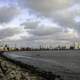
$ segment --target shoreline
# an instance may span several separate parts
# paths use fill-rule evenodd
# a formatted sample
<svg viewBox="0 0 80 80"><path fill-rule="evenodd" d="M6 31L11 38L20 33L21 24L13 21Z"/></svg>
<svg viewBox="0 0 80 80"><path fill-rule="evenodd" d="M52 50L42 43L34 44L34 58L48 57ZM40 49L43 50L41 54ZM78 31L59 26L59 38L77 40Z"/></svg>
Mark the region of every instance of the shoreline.
<svg viewBox="0 0 80 80"><path fill-rule="evenodd" d="M60 78L62 77L59 75L54 74L51 72L42 71L35 67L34 66L25 64L19 61L16 61L12 59L10 59L5 56L1 54L1 58L2 57L6 60L16 65L21 67L21 68L29 70L30 72L37 75L38 76L44 78L39 80L55 80L57 79L60 80L64 80ZM40 79L36 79L38 80ZM35 79L34 78L34 80L35 80Z"/></svg>
<svg viewBox="0 0 80 80"><path fill-rule="evenodd" d="M42 71L35 67L34 66L25 64L19 61L16 61L8 58L2 54L1 53L0 58L6 59L4 60L8 62L9 62L15 65L20 67L21 68L29 71L30 73L35 74L35 78L37 75L38 78L42 78L40 79L33 79L36 80L54 80L58 79L59 80L63 80L60 75L52 74L54 73L50 72ZM31 80L32 80L32 79L31 78Z"/></svg>
<svg viewBox="0 0 80 80"><path fill-rule="evenodd" d="M17 62L13 62L12 60L8 59L5 57L1 55L0 56L0 80L47 80L43 78L36 74L31 72L30 70L23 67L19 65L20 63L17 64Z"/></svg>
<svg viewBox="0 0 80 80"><path fill-rule="evenodd" d="M30 72L39 76L43 77L44 79L41 80L56 80L57 77L57 80L73 80L74 78L75 80L80 80L80 77L78 77L80 74L76 74L71 72L68 73L68 72L63 72L62 73L61 72L57 74L55 74L55 70L54 73L41 70L38 67L35 67L31 65L28 65L27 63L26 64L20 61L19 61L12 59L3 54L0 55L5 58L6 60L10 61L11 63L15 64L21 67L20 67L29 70ZM53 66L54 69L56 67L55 65ZM64 75L63 77L62 75ZM68 76L66 77L66 75ZM14 54L14 53L13 53ZM59 66L58 66L59 67ZM68 77L68 78L67 78ZM39 79L38 80L39 80Z"/></svg>

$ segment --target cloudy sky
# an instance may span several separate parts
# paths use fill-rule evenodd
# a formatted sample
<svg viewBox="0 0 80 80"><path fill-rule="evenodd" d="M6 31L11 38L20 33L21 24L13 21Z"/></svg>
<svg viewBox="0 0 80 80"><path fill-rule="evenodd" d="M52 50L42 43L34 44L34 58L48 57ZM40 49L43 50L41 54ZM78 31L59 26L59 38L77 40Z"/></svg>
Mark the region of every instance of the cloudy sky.
<svg viewBox="0 0 80 80"><path fill-rule="evenodd" d="M17 44L16 45L19 47L26 46L39 47L40 45L47 46L57 46L58 44L62 44L69 43L73 42L77 40L80 40L80 7L80 0L0 0L0 39L3 43L7 43L11 45Z"/></svg>

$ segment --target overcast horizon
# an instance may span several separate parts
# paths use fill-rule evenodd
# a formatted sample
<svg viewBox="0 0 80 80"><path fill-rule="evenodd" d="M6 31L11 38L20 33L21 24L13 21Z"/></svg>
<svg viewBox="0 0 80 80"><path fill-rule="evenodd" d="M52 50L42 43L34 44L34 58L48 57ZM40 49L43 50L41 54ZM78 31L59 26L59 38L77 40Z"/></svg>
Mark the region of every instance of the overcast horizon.
<svg viewBox="0 0 80 80"><path fill-rule="evenodd" d="M54 46L52 47L59 45L59 44L72 43L77 40L78 42L80 39L80 0L0 0L0 40L4 43L6 43L12 46L16 44L19 47L27 46L34 47L39 47L40 45L49 46Z"/></svg>

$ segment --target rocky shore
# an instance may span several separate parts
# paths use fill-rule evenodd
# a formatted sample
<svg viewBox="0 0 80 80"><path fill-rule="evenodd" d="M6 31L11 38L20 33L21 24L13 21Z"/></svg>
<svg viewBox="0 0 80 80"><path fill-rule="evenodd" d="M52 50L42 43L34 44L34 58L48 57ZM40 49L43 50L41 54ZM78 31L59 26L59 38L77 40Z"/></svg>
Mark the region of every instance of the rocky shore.
<svg viewBox="0 0 80 80"><path fill-rule="evenodd" d="M59 71L58 74L55 74L54 72L54 74L51 72L49 72L43 71L38 68L31 65L28 65L15 60L9 58L2 54L0 54L0 80L80 80L80 75L79 77L80 74L70 73L64 73L66 72L62 73L59 74Z"/></svg>
<svg viewBox="0 0 80 80"><path fill-rule="evenodd" d="M29 70L22 68L21 67L6 60L5 58L1 57L0 58L0 80L46 80L36 74L31 73Z"/></svg>
<svg viewBox="0 0 80 80"><path fill-rule="evenodd" d="M59 75L54 75L50 72L48 72L42 71L44 72L41 71L36 69L36 71L35 71L33 66L28 66L30 65L27 66L26 64L26 69L24 63L23 65L18 62L13 61L9 59L2 55L0 55L0 80L64 80L62 79L61 79Z"/></svg>

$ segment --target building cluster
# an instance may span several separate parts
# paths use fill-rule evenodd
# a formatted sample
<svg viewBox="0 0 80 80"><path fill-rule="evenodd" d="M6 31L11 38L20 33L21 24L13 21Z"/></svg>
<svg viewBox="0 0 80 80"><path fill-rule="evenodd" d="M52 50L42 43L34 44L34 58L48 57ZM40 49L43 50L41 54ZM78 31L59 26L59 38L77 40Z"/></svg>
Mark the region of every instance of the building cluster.
<svg viewBox="0 0 80 80"><path fill-rule="evenodd" d="M7 44L3 44L5 45L0 45L0 51L31 51L33 49L29 47L24 47L18 48L15 46L16 47L11 47Z"/></svg>
<svg viewBox="0 0 80 80"><path fill-rule="evenodd" d="M80 48L80 43L79 42L75 42L72 44L66 44L63 46L58 45L56 48L53 49L57 50L79 50Z"/></svg>
<svg viewBox="0 0 80 80"><path fill-rule="evenodd" d="M44 50L75 50L80 49L80 43L79 42L75 42L75 43L71 45L72 44L68 44L61 46L62 45L58 45L58 46L54 48L50 47L45 48L44 46L44 48L40 46L39 48L33 48L27 47L17 48L16 46L14 47L10 47L6 44L4 45L0 45L0 51L37 51L41 50L39 51Z"/></svg>

